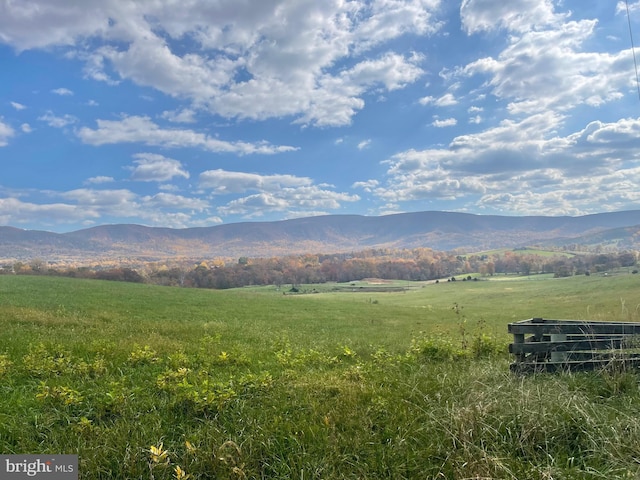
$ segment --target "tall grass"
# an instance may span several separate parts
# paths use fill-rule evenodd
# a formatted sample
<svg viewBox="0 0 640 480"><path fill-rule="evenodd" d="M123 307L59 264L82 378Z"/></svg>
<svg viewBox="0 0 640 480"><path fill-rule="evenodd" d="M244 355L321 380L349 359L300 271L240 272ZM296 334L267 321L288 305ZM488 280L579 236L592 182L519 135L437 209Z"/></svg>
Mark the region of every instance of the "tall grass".
<svg viewBox="0 0 640 480"><path fill-rule="evenodd" d="M506 322L536 315L579 319L590 305L590 314L613 319L636 319L630 307L637 289L632 276L616 278L553 280L542 282L467 282L463 285L430 285L404 293L351 293L287 296L268 288L219 292L40 277L0 277L0 451L7 453L79 453L81 478L165 479L174 478L518 478L636 478L640 471L640 391L635 371L608 371L579 374L513 376L508 369Z"/></svg>

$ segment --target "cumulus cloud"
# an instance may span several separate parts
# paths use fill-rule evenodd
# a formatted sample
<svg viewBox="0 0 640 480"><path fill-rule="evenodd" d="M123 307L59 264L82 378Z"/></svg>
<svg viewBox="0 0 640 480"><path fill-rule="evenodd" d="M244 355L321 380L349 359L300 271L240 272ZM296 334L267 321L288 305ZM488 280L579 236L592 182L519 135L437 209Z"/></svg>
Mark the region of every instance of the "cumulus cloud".
<svg viewBox="0 0 640 480"><path fill-rule="evenodd" d="M129 168L132 170L131 179L137 181L143 181L147 182L152 181L161 182L170 180L176 177L183 177L188 179L190 175L184 168L181 162L158 154L148 153L139 153L133 155L136 166Z"/></svg>
<svg viewBox="0 0 640 480"><path fill-rule="evenodd" d="M39 117L37 119L46 123L51 127L58 128L63 128L70 125L74 124L78 121L77 117L69 114L65 114L61 116L56 116L53 112L49 111L47 113Z"/></svg>
<svg viewBox="0 0 640 480"><path fill-rule="evenodd" d="M291 175L263 175L218 169L206 171L201 173L199 179L199 183L202 188L212 189L216 194L242 193L253 190L268 192L273 192L288 187L298 187L312 185L312 180L307 177L298 177Z"/></svg>
<svg viewBox="0 0 640 480"><path fill-rule="evenodd" d="M27 108L26 106L20 103L11 101L10 104L15 110L19 111L23 110Z"/></svg>
<svg viewBox="0 0 640 480"><path fill-rule="evenodd" d="M616 13L622 13L626 14L628 8L629 12L632 12L640 10L640 2L633 3L633 2L629 3L628 1L619 1L616 5Z"/></svg>
<svg viewBox="0 0 640 480"><path fill-rule="evenodd" d="M628 205L633 205L640 201L640 193L635 186L635 182L640 181L640 167L613 171L594 177L585 177L569 178L558 176L553 184L545 183L543 188L539 190L515 190L511 193L502 193L492 192L482 196L478 201L478 206L510 212L522 212L531 214L568 215L579 215L590 213L593 205L598 205L598 211L614 211L628 209Z"/></svg>
<svg viewBox="0 0 640 480"><path fill-rule="evenodd" d="M108 176L96 176L90 178L86 180L85 184L97 184L110 183L115 181L116 180L112 177Z"/></svg>
<svg viewBox="0 0 640 480"><path fill-rule="evenodd" d="M75 223L91 224L106 217L135 219L151 225L179 228L198 225L209 225L222 222L220 218L209 214L209 202L203 199L162 192L152 195L141 196L127 189L106 189L83 188L63 192L47 191L47 195L55 200L48 202L25 201L17 197L29 195L34 192L23 192L10 198L0 198L0 222L7 224L21 225L34 222L43 225L70 224ZM94 184L105 183L109 181L108 177L95 177L86 182Z"/></svg>
<svg viewBox="0 0 640 480"><path fill-rule="evenodd" d="M15 131L11 126L6 123L4 123L2 117L0 117L0 147L8 145L8 140L15 135Z"/></svg>
<svg viewBox="0 0 640 480"><path fill-rule="evenodd" d="M352 188L361 188L365 191L368 192L372 192L380 183L379 181L375 179L365 181L355 182L352 184Z"/></svg>
<svg viewBox="0 0 640 480"><path fill-rule="evenodd" d="M432 104L439 107L443 107L457 105L458 101L452 93L447 93L438 98L431 96L421 97L418 101L421 105L428 105Z"/></svg>
<svg viewBox="0 0 640 480"><path fill-rule="evenodd" d="M66 88L57 88L50 91L53 93L60 96L72 96L73 94L74 93L70 90Z"/></svg>
<svg viewBox="0 0 640 480"><path fill-rule="evenodd" d="M553 13L553 7L550 1L519 0L515 2L489 2L485 0L470 0L463 3L461 14L470 33L497 28L507 28L518 31L518 35L510 35L507 46L496 56L480 58L457 70L456 77L482 75L488 78L486 84L492 94L509 102L508 109L513 115L538 113L550 109L567 111L581 104L596 106L622 98L630 83L629 59L632 55L629 50L613 53L584 51L584 47L593 35L597 24L596 20L565 21L567 16Z"/></svg>
<svg viewBox="0 0 640 480"><path fill-rule="evenodd" d="M433 126L439 128L454 126L457 124L457 120L454 118L448 118L446 119L436 119L430 124Z"/></svg>
<svg viewBox="0 0 640 480"><path fill-rule="evenodd" d="M637 139L640 132L640 118L630 118L608 123L592 122L583 129L565 136L558 136L553 132L562 121L562 116L547 111L518 122L505 120L499 125L479 133L455 137L446 148L403 151L384 162L388 167L386 185L372 185L374 193L385 201L396 202L436 199L466 200L475 208L490 208L512 214L583 214L595 204L601 209L615 210L630 204L638 198L636 183L639 179L640 167L635 166L623 167L621 158L640 163L640 153L637 148ZM620 157L611 156L612 151L616 152Z"/></svg>
<svg viewBox="0 0 640 480"><path fill-rule="evenodd" d="M555 13L553 4L551 0L512 0L508 2L498 2L491 0L463 0L460 10L460 15L463 29L470 34L502 28L516 32L527 31L559 22L567 16Z"/></svg>
<svg viewBox="0 0 640 480"><path fill-rule="evenodd" d="M169 148L180 148L191 147L216 152L233 153L241 155L250 154L272 154L297 150L293 146L275 146L266 142L252 143L223 141L205 134L185 129L167 129L161 127L145 116L130 116L120 120L97 120L98 129L93 130L87 127L80 128L77 132L78 137L85 143L98 146L106 144L129 143L138 143Z"/></svg>
<svg viewBox="0 0 640 480"><path fill-rule="evenodd" d="M149 207L165 209L188 210L202 211L208 208L209 204L206 200L179 195L161 192L151 196L146 196L142 197L141 202L145 208Z"/></svg>
<svg viewBox="0 0 640 480"><path fill-rule="evenodd" d="M362 150L368 147L371 143L371 139L367 139L358 143L357 148L360 150Z"/></svg>
<svg viewBox="0 0 640 480"><path fill-rule="evenodd" d="M72 223L92 220L107 215L116 215L122 217L132 217L139 214L140 210L136 194L126 189L102 190L83 188L62 192L47 192L49 196L63 200L63 202L43 203L27 202L14 198L0 199L0 216L9 217L12 223L22 223L34 221L46 223Z"/></svg>
<svg viewBox="0 0 640 480"><path fill-rule="evenodd" d="M377 89L388 91L397 90L413 82L423 74L421 55L416 53L405 56L386 49L384 45L404 35L427 36L438 31L443 25L434 17L441 0L346 2L334 0L320 2L277 0L270 2L253 2L192 0L187 7L174 8L165 2L121 2L117 0L88 0L80 6L44 0L32 0L25 4L15 4L0 17L0 40L18 50L57 47L67 48L68 54L85 62L85 73L88 77L113 84L125 79L192 102L200 108L227 117L262 119L289 116L299 123L323 126L348 124L364 104L363 95ZM363 54L375 48L382 53L377 59L364 59ZM196 48L186 52L179 46L184 40L194 43ZM62 88L54 90L59 94L72 93Z"/></svg>
<svg viewBox="0 0 640 480"><path fill-rule="evenodd" d="M412 83L420 77L424 72L417 64L422 60L422 56L413 56L409 58L395 53L388 53L383 56L375 60L366 60L356 64L353 68L342 73L341 77L347 80L347 84L363 87L372 85L381 84L389 91L395 90L404 87L407 83Z"/></svg>
<svg viewBox="0 0 640 480"><path fill-rule="evenodd" d="M104 209L108 209L113 212L117 212L120 208L125 207L122 211L126 212L129 208L125 208L135 203L136 198L136 194L126 189L99 190L93 189L81 188L65 192L59 194L60 198L76 202L81 205L88 206L98 206Z"/></svg>
<svg viewBox="0 0 640 480"><path fill-rule="evenodd" d="M188 108L177 111L164 111L161 116L161 117L171 122L180 123L193 123L197 122L195 117L196 113L193 109Z"/></svg>
<svg viewBox="0 0 640 480"><path fill-rule="evenodd" d="M292 188L285 188L272 192L262 192L237 199L230 202L226 205L218 208L218 212L224 215L242 215L250 218L260 216L272 212L307 212L320 210L337 210L343 202L354 202L360 200L359 196L327 190L315 185Z"/></svg>
<svg viewBox="0 0 640 480"><path fill-rule="evenodd" d="M0 198L0 219L3 224L14 224L19 225L31 222L35 222L47 224L58 223L71 223L88 219L94 219L99 217L99 213L95 210L84 206L62 203L53 203L41 204L23 201L17 198Z"/></svg>
<svg viewBox="0 0 640 480"><path fill-rule="evenodd" d="M270 212L286 212L288 217L314 212L335 210L341 207L343 202L354 202L360 200L360 196L329 190L327 185L314 185L310 178L290 175L263 175L217 169L204 172L200 175L199 183L202 188L211 189L216 195L243 194L251 192L256 192L230 201L216 210L222 215L241 215L247 218L258 217Z"/></svg>

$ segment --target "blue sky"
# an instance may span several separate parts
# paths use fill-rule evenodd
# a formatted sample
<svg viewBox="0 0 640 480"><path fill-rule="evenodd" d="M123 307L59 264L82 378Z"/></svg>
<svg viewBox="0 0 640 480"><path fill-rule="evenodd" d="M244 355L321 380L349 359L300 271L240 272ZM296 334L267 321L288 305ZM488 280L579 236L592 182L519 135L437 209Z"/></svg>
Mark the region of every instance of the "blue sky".
<svg viewBox="0 0 640 480"><path fill-rule="evenodd" d="M640 208L640 103L625 2L596 0L403 0L165 0L129 2L118 0L0 0L0 225L64 232L107 223L131 223L179 228L248 221L267 221L326 214L380 215L410 211L441 210L504 215L578 215ZM633 38L640 44L640 1L628 1Z"/></svg>

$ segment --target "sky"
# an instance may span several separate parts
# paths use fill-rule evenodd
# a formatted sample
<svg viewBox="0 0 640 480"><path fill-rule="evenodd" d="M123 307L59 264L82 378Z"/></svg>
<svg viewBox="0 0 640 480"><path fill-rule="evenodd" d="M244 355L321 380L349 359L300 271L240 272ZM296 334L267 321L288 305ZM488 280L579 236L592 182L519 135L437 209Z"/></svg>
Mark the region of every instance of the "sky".
<svg viewBox="0 0 640 480"><path fill-rule="evenodd" d="M632 45L640 42L640 1L610 0L191 0L0 0L0 225L64 232L105 224L129 223L176 228L212 226L225 223L270 221L329 214L379 215L431 210L500 215L580 215L640 208L640 93Z"/></svg>

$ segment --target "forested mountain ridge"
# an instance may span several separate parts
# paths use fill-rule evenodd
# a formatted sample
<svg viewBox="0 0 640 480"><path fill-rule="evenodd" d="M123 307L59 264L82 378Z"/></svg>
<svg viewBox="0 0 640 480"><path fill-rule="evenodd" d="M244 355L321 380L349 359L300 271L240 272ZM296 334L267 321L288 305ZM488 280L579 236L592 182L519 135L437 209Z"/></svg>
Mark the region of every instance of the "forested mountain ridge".
<svg viewBox="0 0 640 480"><path fill-rule="evenodd" d="M56 233L0 226L0 261L23 260L37 257L51 261L128 258L149 261L178 257L253 257L298 254L311 252L320 253L348 252L371 248L428 248L444 251L460 249L470 252L506 247L580 244L585 245L604 244L627 249L640 247L640 210L634 210L573 217L531 216L518 217L430 211L377 216L339 215L320 216L270 222L247 222L196 228L174 229L127 224L98 226L66 233Z"/></svg>

